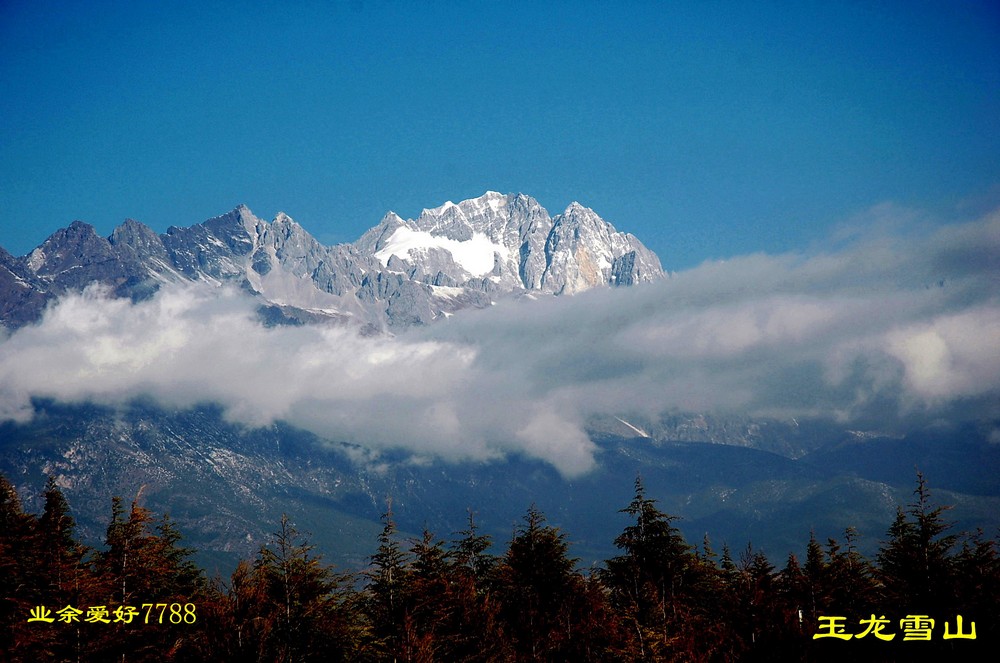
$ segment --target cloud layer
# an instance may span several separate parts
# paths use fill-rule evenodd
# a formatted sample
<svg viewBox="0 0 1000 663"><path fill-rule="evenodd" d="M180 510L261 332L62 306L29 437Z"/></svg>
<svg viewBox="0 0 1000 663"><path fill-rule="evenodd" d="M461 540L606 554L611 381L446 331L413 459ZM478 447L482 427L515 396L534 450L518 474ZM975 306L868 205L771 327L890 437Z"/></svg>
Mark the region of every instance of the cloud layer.
<svg viewBox="0 0 1000 663"><path fill-rule="evenodd" d="M504 301L488 310L463 312L440 324L390 338L360 338L351 329L318 327L264 328L257 321L252 300L233 291L191 286L165 288L153 299L135 304L109 298L96 289L61 299L36 326L21 329L0 344L0 420L30 418L32 396L116 404L144 394L175 408L216 401L231 419L254 427L282 419L330 439L453 459L490 459L517 452L548 461L569 477L593 468L596 449L582 428L590 415L635 412L654 415L665 410L734 411L759 415L833 417L862 426L897 429L944 417L1000 417L1000 215L999 211L977 222L926 229L910 224L891 233L866 231L847 237L836 250L803 255L754 255L705 264L653 285L531 301ZM871 212L881 217L894 214L891 208Z"/></svg>

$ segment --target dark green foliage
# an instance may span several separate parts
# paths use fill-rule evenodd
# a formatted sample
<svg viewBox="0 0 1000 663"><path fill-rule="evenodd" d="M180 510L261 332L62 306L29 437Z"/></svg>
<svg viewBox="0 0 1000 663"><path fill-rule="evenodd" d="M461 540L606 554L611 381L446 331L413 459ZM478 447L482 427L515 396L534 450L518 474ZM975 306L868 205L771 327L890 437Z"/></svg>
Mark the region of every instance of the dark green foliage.
<svg viewBox="0 0 1000 663"><path fill-rule="evenodd" d="M37 576L33 572L33 555L36 551L33 533L36 526L36 518L23 512L21 501L13 485L4 477L0 475L0 652L7 652L12 657L25 651L28 644L23 618L35 600Z"/></svg>
<svg viewBox="0 0 1000 663"><path fill-rule="evenodd" d="M822 549L815 536L815 531L810 531L810 538L807 548L805 571L805 594L802 598L812 624L816 623L817 617L821 614L827 614L830 608L828 580L826 571L827 567Z"/></svg>
<svg viewBox="0 0 1000 663"><path fill-rule="evenodd" d="M149 513L134 504L127 520L119 498L114 500L106 550L94 555L76 541L70 507L54 478L50 478L45 488L43 514L37 519L17 513L19 506L5 489L3 517L10 524L0 542L0 563L18 583L9 595L16 610L2 617L12 638L5 650L15 660L120 660L125 655L138 660L166 657L171 660L197 660L192 654L202 632L201 625L154 625L142 632L119 623L86 623L92 609L103 609L109 621L114 610L125 604L140 610L142 603L196 603L204 606L206 585L200 570L187 559L192 552L178 546L180 536L167 518L155 532L149 526ZM82 611L74 622L28 623L29 610L43 605L54 614L66 607Z"/></svg>
<svg viewBox="0 0 1000 663"><path fill-rule="evenodd" d="M462 537L452 544L450 552L449 587L448 596L452 618L447 647L442 653L442 660L485 661L501 661L510 659L510 643L502 633L497 571L499 560L488 552L492 544L490 536L480 535L473 513L469 510L467 529L457 533Z"/></svg>
<svg viewBox="0 0 1000 663"><path fill-rule="evenodd" d="M825 591L829 598L829 602L826 607L827 612L847 616L853 619L868 617L878 608L875 598L876 582L871 564L858 553L856 544L857 540L857 532L852 526L844 532L846 548L841 547L833 538L828 541L828 561L825 580L826 584Z"/></svg>
<svg viewBox="0 0 1000 663"><path fill-rule="evenodd" d="M622 510L630 519L615 542L622 554L607 561L605 568L586 576L577 569L566 536L532 505L500 558L492 554L490 537L481 536L470 512L468 527L449 545L427 530L403 547L390 508L368 571L360 575L339 574L326 564L286 517L252 562L242 561L226 584L206 582L169 517L156 519L136 502L126 511L120 499L113 499L105 549L91 554L76 541L69 505L54 479L46 485L42 515L25 514L13 486L0 476L0 660L253 661L633 661L838 660L846 656L866 660L910 660L918 647L925 654L975 660L990 657L1000 621L1000 551L982 532L962 537L950 533L944 508L932 506L924 478L919 476L914 502L898 512L875 564L859 554L853 528L822 546L811 533L804 561L790 553L781 571L749 543L735 562L727 544L718 557L706 537L700 551L688 545L674 524L676 518L660 511L637 479L634 499ZM32 607L119 605L151 603L196 603L198 623L179 625L32 624L26 621ZM843 616L848 633L860 633L864 620L885 614L896 642L814 640L822 617ZM937 620L933 643L903 643L898 620L908 614L930 614ZM943 641L945 621L954 629L957 615L963 615L966 632L976 623L977 641Z"/></svg>
<svg viewBox="0 0 1000 663"><path fill-rule="evenodd" d="M143 604L194 604L204 610L210 598L210 588L202 572L189 559L194 551L180 545L181 536L166 515L155 525L153 515L134 500L126 516L121 498L115 497L112 502L112 515L107 529L106 550L98 554L94 562L100 593L98 604L108 606L110 610L122 605L144 610ZM192 624L160 624L158 616L156 627L140 631L134 625L110 624L95 642L94 648L103 657L119 659L129 653L140 659L161 656L168 650L174 660L197 660L197 653L205 645L203 631L206 623L203 619Z"/></svg>
<svg viewBox="0 0 1000 663"><path fill-rule="evenodd" d="M231 583L220 612L221 624L229 628L220 629L219 635L229 659L243 661L342 661L351 659L365 630L363 619L353 605L350 578L325 565L288 519L283 515L278 531L273 533L267 545L262 546L253 565L241 563L231 577Z"/></svg>
<svg viewBox="0 0 1000 663"><path fill-rule="evenodd" d="M68 503L54 477L49 476L44 492L44 506L42 516L35 522L34 547L36 558L31 570L36 577L35 586L41 590L38 594L38 603L59 607L83 605L95 595L95 581L83 561L87 551L75 541L75 523ZM93 633L88 633L78 623L72 629L71 637L56 637L57 633L49 633L40 649L44 652L51 652L57 658L76 658L86 649Z"/></svg>
<svg viewBox="0 0 1000 663"><path fill-rule="evenodd" d="M618 646L615 637L617 626L610 617L603 591L595 584L589 584L575 569L576 560L570 557L565 535L558 528L547 525L543 514L532 504L525 516L523 525L516 531L498 571L504 633L511 643L515 660L536 661L592 661L607 660L610 652Z"/></svg>
<svg viewBox="0 0 1000 663"><path fill-rule="evenodd" d="M478 586L484 587L492 581L498 560L488 552L492 544L490 536L480 534L472 510L468 511L468 528L460 532L461 538L454 543L451 556L455 563L469 574Z"/></svg>
<svg viewBox="0 0 1000 663"><path fill-rule="evenodd" d="M569 597L573 589L575 560L569 557L565 535L556 528L546 525L544 515L532 505L524 518L524 525L519 528L511 541L499 572L501 577L502 615L507 626L506 633L515 648L525 660L551 660L562 649L569 625Z"/></svg>
<svg viewBox="0 0 1000 663"><path fill-rule="evenodd" d="M409 572L407 556L401 548L390 502L383 517L384 527L378 538L378 548L371 558L371 567L366 573L369 583L364 602L367 614L372 623L376 649L388 656L399 653L407 642L406 629L406 608L404 593Z"/></svg>
<svg viewBox="0 0 1000 663"><path fill-rule="evenodd" d="M930 610L952 612L955 606L955 569L951 551L957 540L957 535L944 533L951 527L943 518L946 507L931 507L930 494L923 476L918 473L918 486L914 493L916 499L905 512L900 508L889 530L889 539L879 552L880 577L887 597L891 602L925 614Z"/></svg>
<svg viewBox="0 0 1000 663"><path fill-rule="evenodd" d="M684 653L709 655L704 646L715 646L717 641L703 638L704 631L717 631L717 616L728 596L726 590L727 574L735 570L731 566L724 573L714 566L714 553L705 538L705 557L698 556L673 524L676 518L657 509L655 500L646 497L641 479L636 478L633 502L620 511L634 520L615 541L615 545L623 551L622 555L607 561L607 569L600 575L610 592L610 600L635 638L636 654L640 659L665 660ZM723 562L726 567L731 564L728 548L724 548Z"/></svg>
<svg viewBox="0 0 1000 663"><path fill-rule="evenodd" d="M987 540L981 530L966 538L959 553L954 557L954 566L956 579L956 594L961 600L961 611L967 620L976 621L980 629L979 637L988 642L995 642L1000 639L1000 554L995 540Z"/></svg>

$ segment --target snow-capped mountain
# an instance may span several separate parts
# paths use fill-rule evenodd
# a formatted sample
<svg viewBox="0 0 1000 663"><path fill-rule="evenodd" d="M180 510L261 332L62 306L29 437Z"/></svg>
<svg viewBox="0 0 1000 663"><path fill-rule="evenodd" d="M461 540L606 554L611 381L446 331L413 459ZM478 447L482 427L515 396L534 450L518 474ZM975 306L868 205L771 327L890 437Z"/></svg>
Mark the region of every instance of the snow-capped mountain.
<svg viewBox="0 0 1000 663"><path fill-rule="evenodd" d="M404 221L392 212L357 242L359 249L375 256L384 267L398 269L438 285L458 285L490 291L534 290L552 294L572 293L603 285L628 285L660 278L662 271L658 258L632 235L619 232L591 210L575 202L554 219L534 198L521 194L502 195L496 192L488 192L481 197L426 210L415 220Z"/></svg>
<svg viewBox="0 0 1000 663"><path fill-rule="evenodd" d="M106 284L118 295L139 299L150 296L162 283L190 281L237 285L261 298L268 321L351 320L372 331L426 324L462 308L487 306L497 297L531 291L548 294L570 294L596 287L631 285L660 278L663 274L658 258L634 236L620 232L589 209L575 202L554 218L534 199L523 194L486 193L481 197L426 210L415 220L403 220L392 211L355 243L325 247L283 212L270 222L258 218L245 206L190 227L170 227L162 236L130 218L103 239L89 225L78 221L56 232L25 257L17 258L0 252L0 322L12 329L37 319L49 299L95 282Z"/></svg>

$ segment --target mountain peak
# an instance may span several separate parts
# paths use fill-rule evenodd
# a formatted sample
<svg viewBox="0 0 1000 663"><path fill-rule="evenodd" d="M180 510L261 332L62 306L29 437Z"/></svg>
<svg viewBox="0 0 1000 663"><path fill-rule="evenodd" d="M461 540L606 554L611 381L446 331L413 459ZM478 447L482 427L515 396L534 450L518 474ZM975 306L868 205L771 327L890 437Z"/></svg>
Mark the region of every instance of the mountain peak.
<svg viewBox="0 0 1000 663"><path fill-rule="evenodd" d="M79 220L74 220L68 228L74 231L88 233L86 232L93 232L96 234L92 225L86 222Z"/></svg>
<svg viewBox="0 0 1000 663"><path fill-rule="evenodd" d="M593 287L635 283L655 279L662 273L658 259L633 236L618 232L592 210L575 201L555 221L535 200L524 194L504 194L490 190L480 196L455 203L450 200L435 208L425 208L417 219L404 221L394 214L384 217L376 232L370 231L355 245L359 250L372 252L384 268L400 273L434 276L435 282L492 291L540 290L555 293L572 293Z"/></svg>
<svg viewBox="0 0 1000 663"><path fill-rule="evenodd" d="M235 283L253 293L267 305L291 312L289 320L354 320L372 330L428 323L463 308L486 306L497 297L529 291L552 294L569 294L590 288L633 284L661 277L660 261L633 236L619 232L589 209L574 200L564 214L553 218L536 200L524 194L488 190L480 196L424 210L416 220L405 220L392 211L354 243L326 248L282 211L269 222L257 218L245 203L226 213L188 227L171 227L161 236L134 219L127 219L106 239L98 236L93 227L79 220L56 232L28 256L18 259L28 280L35 279L37 289L50 298L95 281L109 284L119 295L146 297L166 282L199 281L214 284ZM29 315L4 314L3 322L29 319Z"/></svg>
<svg viewBox="0 0 1000 663"><path fill-rule="evenodd" d="M477 197L463 200L458 203L449 200L437 207L422 210L420 218L439 217L449 214L455 214L469 216L475 216L488 210L494 214L498 213L514 196L505 195L495 191L488 191Z"/></svg>
<svg viewBox="0 0 1000 663"><path fill-rule="evenodd" d="M255 238L266 223L254 215L252 211L244 204L240 204L230 212L207 220L202 225L215 233L222 239L228 241L239 238L238 242L243 240L239 236L245 233L249 238Z"/></svg>
<svg viewBox="0 0 1000 663"><path fill-rule="evenodd" d="M91 224L78 220L74 220L68 227L58 230L53 233L37 248L32 253L39 250L49 250L53 247L75 246L101 240L95 229Z"/></svg>
<svg viewBox="0 0 1000 663"><path fill-rule="evenodd" d="M128 218L114 229L111 235L108 239L113 246L119 247L126 245L135 247L140 244L146 247L156 244L162 245L157 234L150 228L144 224L132 218Z"/></svg>
<svg viewBox="0 0 1000 663"><path fill-rule="evenodd" d="M572 216L584 214L595 214L593 210L583 205L577 201L572 201L563 212L563 216Z"/></svg>
<svg viewBox="0 0 1000 663"><path fill-rule="evenodd" d="M452 208L458 207L455 203L449 200L434 208L424 208L421 213L420 217L429 216L440 216Z"/></svg>

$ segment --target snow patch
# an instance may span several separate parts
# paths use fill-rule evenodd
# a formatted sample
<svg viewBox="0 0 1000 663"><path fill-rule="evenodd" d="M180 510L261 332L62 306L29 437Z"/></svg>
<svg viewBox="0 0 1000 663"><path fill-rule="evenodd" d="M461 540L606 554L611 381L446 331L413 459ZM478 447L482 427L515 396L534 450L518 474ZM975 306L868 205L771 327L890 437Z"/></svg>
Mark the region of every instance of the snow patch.
<svg viewBox="0 0 1000 663"><path fill-rule="evenodd" d="M642 437L649 438L650 436L648 433L624 420L619 417L615 417L618 421L634 431Z"/></svg>
<svg viewBox="0 0 1000 663"><path fill-rule="evenodd" d="M494 213L499 213L500 210L504 205L506 201L504 195L495 191L487 191L479 200L483 201Z"/></svg>
<svg viewBox="0 0 1000 663"><path fill-rule="evenodd" d="M465 294L465 289L461 287L445 286L432 285L431 288L434 295L442 297L456 297Z"/></svg>
<svg viewBox="0 0 1000 663"><path fill-rule="evenodd" d="M429 232L415 230L404 226L397 229L388 239L382 249L374 255L384 267L393 254L403 259L411 258L411 252L437 248L448 251L456 263L471 275L482 276L492 271L494 264L494 253L498 253L505 259L508 253L508 248L493 242L483 233L475 233L470 240L460 241L433 235Z"/></svg>
<svg viewBox="0 0 1000 663"><path fill-rule="evenodd" d="M450 208L453 207L458 207L455 203L449 200L440 206L435 208L429 209L423 209L422 215L440 216Z"/></svg>

